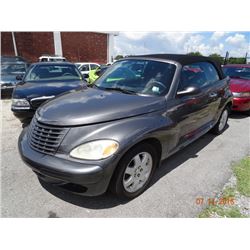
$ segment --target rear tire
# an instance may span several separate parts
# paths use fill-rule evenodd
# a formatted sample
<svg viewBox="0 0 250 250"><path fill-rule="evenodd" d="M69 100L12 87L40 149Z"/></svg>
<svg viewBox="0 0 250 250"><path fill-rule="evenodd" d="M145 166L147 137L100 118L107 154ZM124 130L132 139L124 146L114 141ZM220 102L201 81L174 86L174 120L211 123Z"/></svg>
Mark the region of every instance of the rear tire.
<svg viewBox="0 0 250 250"><path fill-rule="evenodd" d="M110 188L113 193L120 199L132 199L138 196L142 193L147 189L152 178L155 170L159 162L158 155L154 147L147 143L142 143L137 145L131 149L123 156L116 169L111 181Z"/></svg>
<svg viewBox="0 0 250 250"><path fill-rule="evenodd" d="M225 108L222 112L220 117L217 123L216 124L211 130L212 133L218 135L222 133L223 133L226 128L227 124L230 111L229 107L225 107Z"/></svg>

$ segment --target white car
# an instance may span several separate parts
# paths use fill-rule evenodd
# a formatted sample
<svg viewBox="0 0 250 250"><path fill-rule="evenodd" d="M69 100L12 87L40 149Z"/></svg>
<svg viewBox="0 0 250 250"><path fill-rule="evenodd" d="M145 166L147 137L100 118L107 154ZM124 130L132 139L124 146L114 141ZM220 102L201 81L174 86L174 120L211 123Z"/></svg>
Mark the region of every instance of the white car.
<svg viewBox="0 0 250 250"><path fill-rule="evenodd" d="M62 62L67 61L65 57L59 56L41 55L43 56L39 57L39 62Z"/></svg>
<svg viewBox="0 0 250 250"><path fill-rule="evenodd" d="M93 70L100 66L99 64L95 63L88 62L82 63L83 62L79 62L74 64L78 67L79 71L80 69L81 74L87 77L88 77L89 71L92 70Z"/></svg>

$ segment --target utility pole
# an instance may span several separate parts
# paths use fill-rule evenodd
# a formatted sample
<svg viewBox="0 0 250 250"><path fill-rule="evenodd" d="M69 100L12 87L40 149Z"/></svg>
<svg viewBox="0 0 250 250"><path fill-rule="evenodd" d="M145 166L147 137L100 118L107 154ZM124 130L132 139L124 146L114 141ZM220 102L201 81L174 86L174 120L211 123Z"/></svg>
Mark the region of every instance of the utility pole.
<svg viewBox="0 0 250 250"><path fill-rule="evenodd" d="M245 59L245 64L247 64L248 52L246 52Z"/></svg>
<svg viewBox="0 0 250 250"><path fill-rule="evenodd" d="M13 47L14 47L15 56L18 56L17 48L16 43L15 36L14 32L11 32L12 34Z"/></svg>
<svg viewBox="0 0 250 250"><path fill-rule="evenodd" d="M226 65L229 57L229 52L227 50L224 60L224 65Z"/></svg>

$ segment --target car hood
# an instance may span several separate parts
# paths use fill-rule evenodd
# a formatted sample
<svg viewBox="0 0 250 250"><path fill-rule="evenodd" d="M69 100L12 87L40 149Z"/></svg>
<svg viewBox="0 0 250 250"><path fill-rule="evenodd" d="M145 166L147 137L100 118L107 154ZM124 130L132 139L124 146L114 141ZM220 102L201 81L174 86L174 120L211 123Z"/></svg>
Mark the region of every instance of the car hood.
<svg viewBox="0 0 250 250"><path fill-rule="evenodd" d="M165 97L154 97L134 95L126 94L113 91L106 91L90 88L80 90L73 93L68 93L60 96L41 106L38 110L36 115L39 121L43 123L60 126L72 126L92 124L127 118L152 112L162 109L166 105L166 101Z"/></svg>
<svg viewBox="0 0 250 250"><path fill-rule="evenodd" d="M64 92L71 91L69 90L76 89L84 84L82 81L69 81L67 82L57 82L35 83L29 82L17 84L13 94L13 98L25 98L29 100L36 97L47 96L55 96Z"/></svg>
<svg viewBox="0 0 250 250"><path fill-rule="evenodd" d="M230 81L230 90L233 92L250 92L250 80L244 79L240 79L232 78Z"/></svg>

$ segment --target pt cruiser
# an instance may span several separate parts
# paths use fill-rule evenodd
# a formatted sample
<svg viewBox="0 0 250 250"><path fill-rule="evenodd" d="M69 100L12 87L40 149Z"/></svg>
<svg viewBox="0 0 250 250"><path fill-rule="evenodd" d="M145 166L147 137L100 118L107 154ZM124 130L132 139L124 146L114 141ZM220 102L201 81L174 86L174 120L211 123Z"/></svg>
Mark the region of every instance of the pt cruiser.
<svg viewBox="0 0 250 250"><path fill-rule="evenodd" d="M85 195L94 196L102 194L108 189L115 193L118 197L131 199L141 194L149 185L155 170L161 161L189 144L212 129L215 134L221 134L226 127L230 107L232 103L232 97L229 87L229 79L225 77L219 65L210 58L204 57L182 55L158 54L130 57L116 62L93 84L92 88L82 89L72 93L68 93L59 96L42 105L37 111L29 127L25 128L19 137L19 150L23 160L29 165L39 178L67 189L73 192Z"/></svg>

